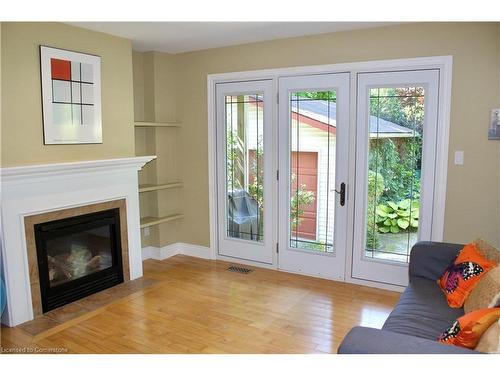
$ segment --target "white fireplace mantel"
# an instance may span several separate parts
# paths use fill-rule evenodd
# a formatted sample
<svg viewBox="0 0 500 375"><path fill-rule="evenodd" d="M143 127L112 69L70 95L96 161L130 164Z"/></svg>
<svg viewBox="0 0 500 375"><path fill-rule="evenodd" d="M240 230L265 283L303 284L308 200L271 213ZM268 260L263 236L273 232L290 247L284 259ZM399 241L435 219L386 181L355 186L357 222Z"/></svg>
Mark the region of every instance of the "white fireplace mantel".
<svg viewBox="0 0 500 375"><path fill-rule="evenodd" d="M156 156L142 156L135 157L111 159L70 162L49 164L31 165L14 167L0 168L1 174L2 182L8 182L17 180L34 179L41 177L51 177L68 175L91 172L91 173L133 169L137 171L141 169L145 164L156 158Z"/></svg>
<svg viewBox="0 0 500 375"><path fill-rule="evenodd" d="M7 289L7 307L1 321L8 326L14 326L33 319L33 315L24 224L24 218L31 215L118 199L126 198L130 279L134 279L142 276L142 264L140 234L140 221L138 189L138 171L148 162L156 158L155 156L136 157L13 167L0 168L1 179L1 268Z"/></svg>

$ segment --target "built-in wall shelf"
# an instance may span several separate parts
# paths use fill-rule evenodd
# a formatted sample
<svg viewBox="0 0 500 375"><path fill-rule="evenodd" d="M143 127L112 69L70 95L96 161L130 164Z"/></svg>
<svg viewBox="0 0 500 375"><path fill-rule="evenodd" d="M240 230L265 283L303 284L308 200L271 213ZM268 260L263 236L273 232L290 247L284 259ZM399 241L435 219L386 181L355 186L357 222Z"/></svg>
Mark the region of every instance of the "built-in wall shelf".
<svg viewBox="0 0 500 375"><path fill-rule="evenodd" d="M165 189L178 188L183 186L182 182L170 182L172 183L156 184L143 184L139 185L139 191L140 193L154 191L163 190Z"/></svg>
<svg viewBox="0 0 500 375"><path fill-rule="evenodd" d="M136 155L156 155L156 160L140 170L138 174L138 184L136 192L139 196L141 239L141 244L143 248L151 246L160 247L167 243L173 243L180 242L183 231L181 230L185 220L183 215L184 193L183 173L181 163L181 149L184 145L180 142L183 126L182 119L179 114L175 97L179 95L174 83L175 77L171 75L170 58L163 60L163 56L157 60L156 55L148 56L134 52L133 60L134 66L133 72L134 90L134 127L135 149ZM156 77L155 71L160 67L161 77ZM164 64L168 60L168 64L164 66L159 64ZM168 79L163 75L168 73Z"/></svg>
<svg viewBox="0 0 500 375"><path fill-rule="evenodd" d="M144 217L140 219L140 227L143 228L152 226L171 221L182 219L185 216L181 214L171 214L173 215L169 215L160 217Z"/></svg>
<svg viewBox="0 0 500 375"><path fill-rule="evenodd" d="M170 122L151 122L135 121L134 124L135 127L177 127L181 126L181 122L174 121Z"/></svg>

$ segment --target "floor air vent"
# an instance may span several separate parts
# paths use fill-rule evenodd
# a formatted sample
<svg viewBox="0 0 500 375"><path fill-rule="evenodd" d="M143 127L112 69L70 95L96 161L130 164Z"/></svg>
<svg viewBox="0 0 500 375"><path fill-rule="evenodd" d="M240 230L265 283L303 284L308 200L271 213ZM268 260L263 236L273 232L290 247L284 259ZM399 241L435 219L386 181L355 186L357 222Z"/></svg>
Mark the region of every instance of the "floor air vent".
<svg viewBox="0 0 500 375"><path fill-rule="evenodd" d="M252 272L252 270L247 268L235 266L229 266L227 270L231 272L241 273L243 274L247 274L251 272Z"/></svg>

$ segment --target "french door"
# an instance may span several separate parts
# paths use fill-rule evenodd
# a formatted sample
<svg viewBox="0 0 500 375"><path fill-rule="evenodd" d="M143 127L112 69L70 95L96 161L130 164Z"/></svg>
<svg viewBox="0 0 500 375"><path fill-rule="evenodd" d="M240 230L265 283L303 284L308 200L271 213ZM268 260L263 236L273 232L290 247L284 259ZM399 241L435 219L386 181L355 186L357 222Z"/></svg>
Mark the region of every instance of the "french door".
<svg viewBox="0 0 500 375"><path fill-rule="evenodd" d="M343 279L345 265L347 200L346 196L349 111L349 73L280 78L278 82L280 100L278 105L271 80L216 84L217 108L218 235L220 255L276 265L280 269L334 279Z"/></svg>
<svg viewBox="0 0 500 375"><path fill-rule="evenodd" d="M302 273L332 279L344 279L347 226L347 211L346 188L348 173L349 80L349 73L279 78L279 172L279 269Z"/></svg>
<svg viewBox="0 0 500 375"><path fill-rule="evenodd" d="M356 164L354 239L352 266L352 278L405 286L408 282L408 265L411 248L419 240L432 240L432 231L438 112L438 92L439 70L412 71L369 73L358 74L357 85Z"/></svg>
<svg viewBox="0 0 500 375"><path fill-rule="evenodd" d="M404 286L408 281L408 265L411 248L417 240L431 240L433 227L439 90L439 69L425 69L377 72L359 72L275 77L268 79L216 84L217 235L219 256L269 264L281 270L340 280L347 278ZM356 90L351 96L350 87Z"/></svg>
<svg viewBox="0 0 500 375"><path fill-rule="evenodd" d="M271 264L276 247L276 176L276 170L274 150L275 128L273 124L273 80L260 80L262 81L222 83L216 85L217 109L217 127L218 233L219 255Z"/></svg>

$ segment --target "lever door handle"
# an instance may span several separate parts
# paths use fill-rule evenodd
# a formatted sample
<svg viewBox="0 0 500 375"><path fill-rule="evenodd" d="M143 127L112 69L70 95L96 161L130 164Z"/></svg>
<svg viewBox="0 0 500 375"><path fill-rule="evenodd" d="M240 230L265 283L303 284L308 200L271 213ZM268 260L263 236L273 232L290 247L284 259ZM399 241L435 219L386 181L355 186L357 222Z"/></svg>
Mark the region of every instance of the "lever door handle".
<svg viewBox="0 0 500 375"><path fill-rule="evenodd" d="M345 205L345 199L346 189L346 185L343 181L340 185L340 190L334 190L336 193L340 195L340 205L343 206Z"/></svg>

